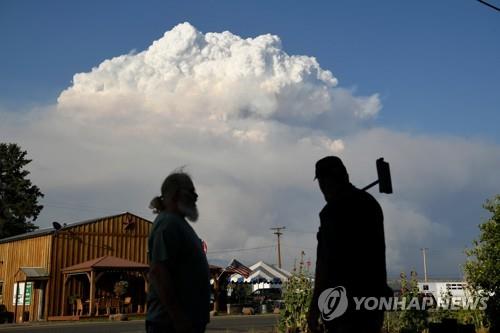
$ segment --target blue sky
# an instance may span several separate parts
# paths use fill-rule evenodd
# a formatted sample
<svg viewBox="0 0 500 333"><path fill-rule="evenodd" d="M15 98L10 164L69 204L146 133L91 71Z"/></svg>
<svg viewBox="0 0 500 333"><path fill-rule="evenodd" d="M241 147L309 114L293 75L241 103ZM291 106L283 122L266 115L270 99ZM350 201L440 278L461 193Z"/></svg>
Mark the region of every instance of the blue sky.
<svg viewBox="0 0 500 333"><path fill-rule="evenodd" d="M58 95L70 82L74 73L86 71L105 59L128 52L133 49L141 50L176 24L188 21L203 32L228 30L245 38L270 32L281 37L286 52L293 54L306 54L316 57L323 68L333 70L344 87L351 87L363 94L380 93L384 108L377 121L386 126L413 131L481 137L498 142L500 138L496 125L500 120L500 42L500 22L498 13L473 0L448 1L422 1L411 3L396 1L335 1L308 3L304 2L206 1L92 1L78 2L56 1L3 1L0 5L0 40L4 51L0 55L0 105L18 112L33 104L53 103Z"/></svg>
<svg viewBox="0 0 500 333"><path fill-rule="evenodd" d="M459 277L465 249L477 234L477 225L485 215L480 204L500 190L500 136L498 128L500 121L500 14L474 0L405 2L401 1L344 1L321 2L235 1L83 1L0 1L0 142L18 142L29 152L33 181L42 188L45 208L37 222L43 228L55 220L69 223L128 210L153 219L146 202L157 193L161 179L176 166L187 165L200 191L201 221L196 228L213 250L266 247L274 241L268 227L286 224L289 231L283 242L292 251L284 261L289 269L302 247L313 260L318 213L324 203L315 183L311 183L314 161L327 154L337 154L345 160L354 183L361 186L374 180L374 160L382 155L391 163L395 193L389 197L372 191L385 209L389 272L397 275L401 269L421 268L420 247L428 247L430 271L435 275ZM262 251L238 252L239 258L248 263L258 259L274 261L274 251L268 247ZM207 33L232 32L232 36L214 34L227 44L217 44ZM212 50L229 51L233 54L225 58ZM280 45L271 37L260 36L268 33L279 37ZM327 71L340 82L335 88ZM274 63L269 60L277 54L282 58ZM250 39L243 48L240 37Z"/></svg>

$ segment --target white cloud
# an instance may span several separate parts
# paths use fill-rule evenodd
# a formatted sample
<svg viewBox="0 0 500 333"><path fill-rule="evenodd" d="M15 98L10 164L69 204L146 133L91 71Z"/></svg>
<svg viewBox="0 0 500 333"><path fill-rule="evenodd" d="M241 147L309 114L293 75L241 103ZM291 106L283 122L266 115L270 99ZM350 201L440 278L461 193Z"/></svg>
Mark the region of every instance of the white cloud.
<svg viewBox="0 0 500 333"><path fill-rule="evenodd" d="M500 179L496 171L500 162L499 146L450 137L418 136L381 129L366 129L382 107L378 95L357 96L353 90L337 86L337 80L332 73L321 68L313 57L286 55L277 36L267 35L244 39L229 32L203 34L186 22L175 27L144 51L120 56L103 62L89 72L76 74L72 85L62 92L54 109L31 112L25 119L8 119L0 125L0 140L18 142L30 152L34 180L46 194L46 207L39 221L47 225L55 219L66 222L127 210L153 217L147 207L149 200L159 192L161 181L174 168L187 164L200 194L201 221L195 227L209 243L209 250L267 246L275 241L269 227L285 224L290 231L284 235L285 259L288 268L303 247L314 260L315 233L323 200L313 180L314 161L326 155L338 154L344 158L355 184L362 186L376 179L374 160L383 155L392 165L395 195L378 197L385 211L389 269L394 272L419 262L418 251L422 244L439 249L460 248L465 237L452 223L469 230L479 222L455 217L480 208L480 202L500 186ZM272 260L275 256L272 247L258 250L219 255L225 258L237 256L249 262L259 259ZM439 269L450 273L458 264L458 255ZM462 192L472 193L477 202L463 201Z"/></svg>
<svg viewBox="0 0 500 333"><path fill-rule="evenodd" d="M405 264L408 270L414 266L421 271L421 259L419 253L420 247L429 247L435 257L444 258L449 255L449 260L433 261L431 269L437 274L458 276L460 269L458 260L463 257L463 250L472 243L472 239L478 236L478 226L484 213L481 207L485 200L498 192L500 185L500 175L497 171L500 164L500 146L491 143L455 137L444 137L424 135L415 135L383 129L373 129L345 138L346 148L343 154L351 168L354 182L361 185L367 184L376 177L374 162L376 158L383 156L391 165L394 193L390 196L378 195L385 211L388 254L395 256L391 262L394 268ZM372 169L366 169L365 165L372 165ZM450 248L455 251L452 257Z"/></svg>
<svg viewBox="0 0 500 333"><path fill-rule="evenodd" d="M355 97L348 91L334 88L337 84L337 80L330 71L322 70L314 57L289 55L282 50L280 40L277 36L267 35L244 39L229 32L203 34L186 22L173 28L143 52L119 56L105 61L88 73L79 73L74 76L73 85L61 93L58 99L58 107L61 112L71 112L73 118L77 115L84 119L131 116L146 118L153 114L175 119L177 123L196 123L208 121L210 126L238 119L264 119L287 123L294 122L301 124L312 122L320 116L344 116L355 122L375 116L381 107L377 95L366 97ZM338 103L338 110L332 113L332 105Z"/></svg>

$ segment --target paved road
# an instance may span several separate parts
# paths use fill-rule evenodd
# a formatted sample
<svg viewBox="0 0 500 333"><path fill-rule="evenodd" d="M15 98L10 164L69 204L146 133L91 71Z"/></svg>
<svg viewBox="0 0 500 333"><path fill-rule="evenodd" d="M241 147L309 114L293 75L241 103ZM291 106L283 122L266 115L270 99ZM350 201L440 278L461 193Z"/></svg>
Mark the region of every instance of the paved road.
<svg viewBox="0 0 500 333"><path fill-rule="evenodd" d="M13 333L29 332L38 333L144 333L144 320L135 320L127 322L109 322L105 321L93 322L64 322L56 323L52 322L30 323L13 325L11 324L4 324L0 325L0 333L12 332ZM207 332L252 332L256 333L273 332L277 325L278 315L257 315L255 316L224 316L212 318L210 323L207 328Z"/></svg>

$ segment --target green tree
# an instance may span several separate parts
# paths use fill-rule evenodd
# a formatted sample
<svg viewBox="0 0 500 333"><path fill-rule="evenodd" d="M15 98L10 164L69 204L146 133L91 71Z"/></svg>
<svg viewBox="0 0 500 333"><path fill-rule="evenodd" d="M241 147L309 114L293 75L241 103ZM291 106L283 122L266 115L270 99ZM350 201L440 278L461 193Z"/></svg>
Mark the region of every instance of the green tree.
<svg viewBox="0 0 500 333"><path fill-rule="evenodd" d="M32 221L36 220L43 206L38 204L38 199L44 196L38 187L32 184L28 178L29 172L23 168L32 161L26 158L27 152L22 150L17 144L0 143L0 238L8 237L35 230L39 227L34 225Z"/></svg>
<svg viewBox="0 0 500 333"><path fill-rule="evenodd" d="M490 326L490 332L500 332L500 235L500 194L491 199L482 206L493 215L483 223L479 225L480 233L479 239L473 241L473 248L466 251L468 259L464 267L467 281L476 291L481 291L487 296L489 296L485 313Z"/></svg>

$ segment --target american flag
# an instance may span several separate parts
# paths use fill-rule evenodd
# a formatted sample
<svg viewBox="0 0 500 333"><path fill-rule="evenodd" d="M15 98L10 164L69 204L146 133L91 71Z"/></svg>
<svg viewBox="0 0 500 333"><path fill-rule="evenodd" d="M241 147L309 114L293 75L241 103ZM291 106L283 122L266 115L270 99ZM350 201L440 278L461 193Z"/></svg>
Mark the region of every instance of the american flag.
<svg viewBox="0 0 500 333"><path fill-rule="evenodd" d="M244 278L248 278L252 271L246 266L244 265L240 262L235 259L233 259L229 265L230 266L226 267L226 270L230 271L234 271L234 272L239 274L243 276Z"/></svg>

